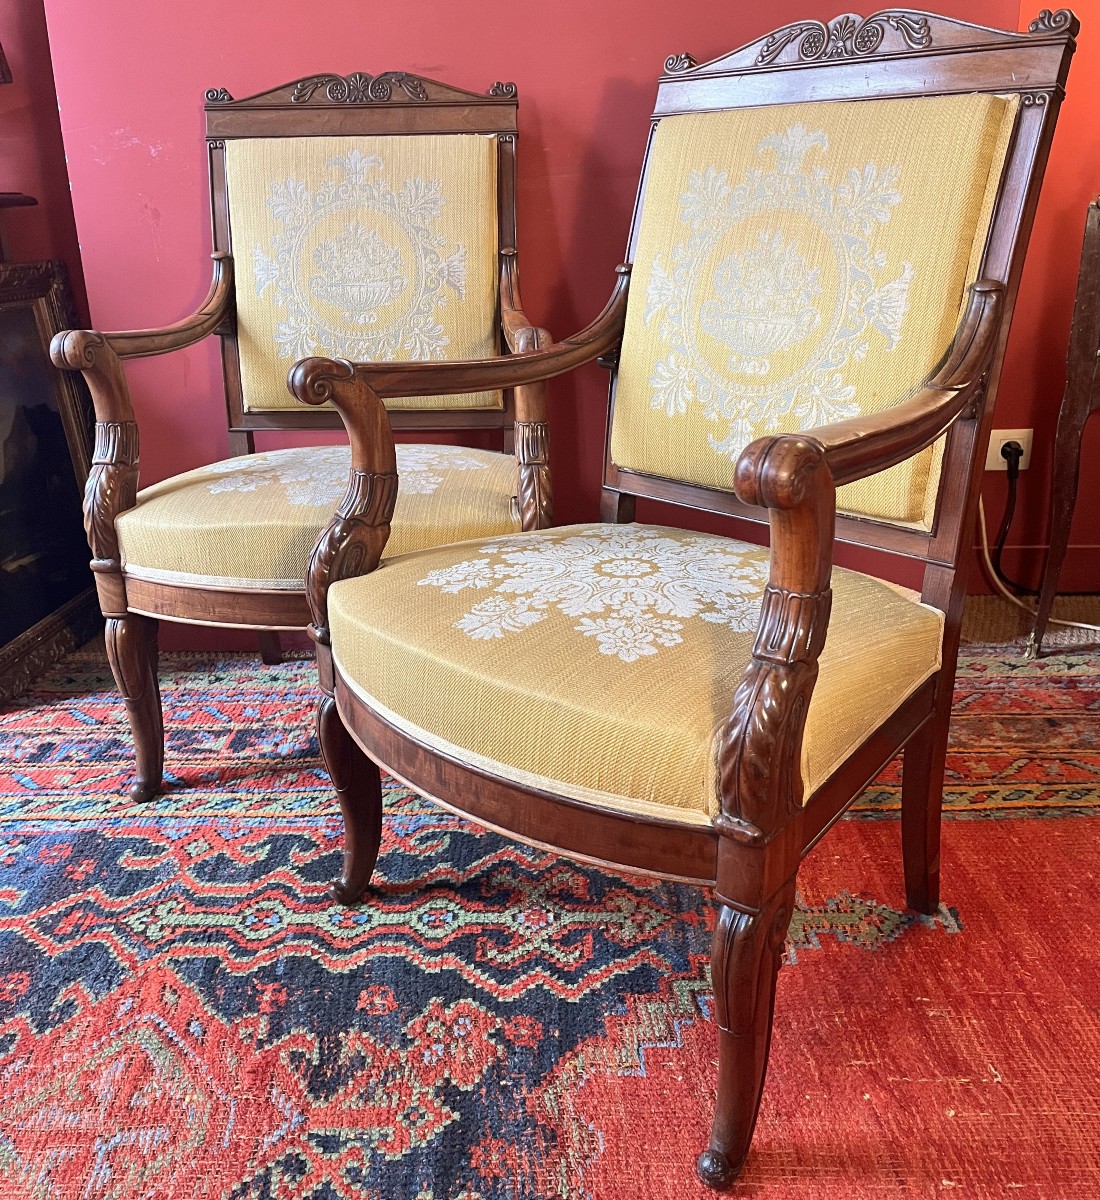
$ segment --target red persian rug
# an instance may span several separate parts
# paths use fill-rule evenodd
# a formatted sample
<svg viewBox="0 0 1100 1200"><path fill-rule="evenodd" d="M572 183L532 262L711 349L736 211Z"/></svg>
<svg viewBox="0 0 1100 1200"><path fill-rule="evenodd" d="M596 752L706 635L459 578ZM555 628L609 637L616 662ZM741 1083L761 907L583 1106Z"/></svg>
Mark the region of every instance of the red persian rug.
<svg viewBox="0 0 1100 1200"><path fill-rule="evenodd" d="M0 715L0 1199L5 1200L246 1200L445 1200L682 1198L709 1195L693 1178L693 1157L706 1138L716 1074L708 972L711 908L700 890L608 874L507 842L392 787L374 897L360 909L340 909L325 896L340 855L340 827L312 736L313 670L307 661L266 668L243 657L170 655L162 666L172 790L143 808L120 797L130 753L126 721L100 654L85 650L59 665L32 694ZM779 995L770 1071L753 1152L734 1195L771 1198L1100 1197L1100 969L1096 956L1100 658L1075 652L1032 663L984 651L967 655L960 669L944 838L944 907L930 920L903 910L895 775L889 774L806 862Z"/></svg>

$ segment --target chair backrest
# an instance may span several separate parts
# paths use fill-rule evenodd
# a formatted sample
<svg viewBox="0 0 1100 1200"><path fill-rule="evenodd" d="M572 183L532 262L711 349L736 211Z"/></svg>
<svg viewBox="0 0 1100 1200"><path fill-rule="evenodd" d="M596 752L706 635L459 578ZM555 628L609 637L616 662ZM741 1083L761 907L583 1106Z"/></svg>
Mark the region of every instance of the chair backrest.
<svg viewBox="0 0 1100 1200"><path fill-rule="evenodd" d="M499 285L503 255L515 253L514 183L517 99L514 84L496 84L483 96L403 72L380 74L315 75L239 101L223 90L207 92L205 110L210 169L214 248L233 254L236 320L223 333L223 359L230 430L340 426L335 411L305 409L286 391L287 372L299 358L313 355L375 360L462 359L499 353ZM510 439L513 411L510 393L391 400L395 428L501 428Z"/></svg>
<svg viewBox="0 0 1100 1200"><path fill-rule="evenodd" d="M969 284L982 277L1005 285L1005 318L982 409L956 422L946 438L901 465L838 492L838 539L954 565L977 493L976 452L984 443L1028 231L1077 25L1069 13L1043 14L1026 34L1005 33L922 13L893 10L868 17L799 22L701 67L686 54L669 60L661 80L629 243L630 295L618 368L612 380L612 411L604 487L761 520L732 494L734 462L745 445L762 434L797 431L887 409L913 396L944 358L965 308Z"/></svg>

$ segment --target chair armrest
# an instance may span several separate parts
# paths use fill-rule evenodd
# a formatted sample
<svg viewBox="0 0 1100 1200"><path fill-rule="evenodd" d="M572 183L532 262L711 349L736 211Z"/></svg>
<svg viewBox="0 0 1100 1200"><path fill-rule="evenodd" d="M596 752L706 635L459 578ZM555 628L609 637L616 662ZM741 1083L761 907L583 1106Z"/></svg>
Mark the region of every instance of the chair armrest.
<svg viewBox="0 0 1100 1200"><path fill-rule="evenodd" d="M563 374L604 354L621 339L630 271L628 264L616 268L618 278L611 296L601 315L582 331L563 341L540 349L494 358L464 361L394 362L353 363L313 357L301 360L289 372L288 386L292 394L303 403L318 404L330 399L346 419L342 398L352 377L369 387L376 396L389 398L464 393L524 386Z"/></svg>
<svg viewBox="0 0 1100 1200"><path fill-rule="evenodd" d="M97 331L62 331L55 336L51 344L51 358L58 367L81 370L85 365L85 344L94 339L100 339L121 359L155 356L183 348L202 339L215 330L230 313L233 295L233 260L225 251L219 251L212 255L214 266L213 277L207 297L197 311L184 319L162 328L102 333Z"/></svg>
<svg viewBox="0 0 1100 1200"><path fill-rule="evenodd" d="M893 466L932 444L969 405L984 384L984 376L1000 331L1003 302L1003 286L997 282L979 281L970 286L968 304L952 344L940 368L916 395L890 410L806 431L802 436L822 445L835 484L839 486Z"/></svg>
<svg viewBox="0 0 1100 1200"><path fill-rule="evenodd" d="M924 388L908 401L884 413L797 433L758 438L743 451L736 464L734 488L742 502L768 508L772 537L770 571L751 659L742 674L720 742L718 756L722 809L714 824L730 843L720 850L718 894L734 896L747 858L797 819L802 807L801 742L831 612L831 568L835 534L836 486L890 467L933 443L979 394L1000 331L1003 291L999 284L980 281L971 287L967 309L945 360Z"/></svg>

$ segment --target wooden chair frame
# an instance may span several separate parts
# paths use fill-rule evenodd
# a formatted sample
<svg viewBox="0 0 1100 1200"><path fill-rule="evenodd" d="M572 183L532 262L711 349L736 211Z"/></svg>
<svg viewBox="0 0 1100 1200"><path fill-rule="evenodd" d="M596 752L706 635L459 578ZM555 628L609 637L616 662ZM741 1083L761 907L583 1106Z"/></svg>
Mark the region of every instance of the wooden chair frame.
<svg viewBox="0 0 1100 1200"><path fill-rule="evenodd" d="M901 836L908 903L925 914L938 908L941 793L959 634L985 445L1026 243L1078 26L1070 12L1042 12L1025 34L1006 33L906 9L791 25L702 67L685 54L670 58L659 82L654 124L668 114L791 103L973 92L1018 93L1021 101L980 272L953 344L921 391L891 411L801 433L764 437L746 447L735 467L732 495L626 471L606 461L602 514L609 521L631 520L639 495L771 524L771 567L752 657L736 690L719 748L721 812L709 828L603 810L586 803L511 783L424 746L365 705L335 666L329 640L326 591L334 580L374 569L383 553L398 482L392 439L381 397L525 385L598 358L615 368L623 328L630 268L624 264L606 309L586 330L548 349L503 360L452 364L352 364L307 358L292 371L292 389L307 404L332 400L349 427L354 465L345 501L315 548L308 581L322 696L318 722L324 754L346 818L345 873L336 894L352 901L367 887L382 830L378 764L420 792L495 829L582 859L715 886L718 914L711 959L720 1050L718 1096L710 1143L697 1162L701 1179L718 1188L733 1180L748 1153L768 1058L776 979L801 859L890 760L904 750ZM941 668L897 709L805 803L799 761L806 714L829 621L832 553L835 539L924 560L923 601L945 613ZM947 433L935 524L929 533L836 514L836 487L892 466ZM633 254L646 175L644 171L627 256Z"/></svg>
<svg viewBox="0 0 1100 1200"><path fill-rule="evenodd" d="M140 453L138 427L122 362L183 349L214 333L221 336L231 455L253 452L257 430L342 429L338 413L293 407L277 412L246 412L243 400L235 314L232 244L225 165L227 139L466 133L495 135L498 141L498 328L507 352L525 352L550 344L549 335L526 319L520 298L515 229L515 167L517 91L513 83L495 83L483 96L402 72L314 75L238 101L223 89L207 91L205 109L212 210L214 275L208 298L193 315L164 328L108 333L72 330L56 334L50 350L56 366L83 372L91 392L96 416L95 450L85 495L85 519L112 670L127 707L137 752L137 777L129 792L136 801L151 798L161 789L164 739L157 675L157 620L252 629L260 632L267 662L277 659L277 631L304 629L311 619L304 589L273 591L154 582L127 575L120 554L114 519L136 505ZM517 502L524 530L545 527L553 522L544 383L523 386L502 385L504 408L488 410L423 410L394 412L389 423L397 430L499 430L503 450L517 456Z"/></svg>

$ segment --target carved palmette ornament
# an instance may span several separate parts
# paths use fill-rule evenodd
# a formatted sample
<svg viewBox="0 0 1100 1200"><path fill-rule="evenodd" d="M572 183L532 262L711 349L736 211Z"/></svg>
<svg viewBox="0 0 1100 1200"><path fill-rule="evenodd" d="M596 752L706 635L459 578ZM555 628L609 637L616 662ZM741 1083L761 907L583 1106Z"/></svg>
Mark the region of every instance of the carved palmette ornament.
<svg viewBox="0 0 1100 1200"><path fill-rule="evenodd" d="M390 100L396 88L409 99L424 101L428 99L423 80L416 76L401 72L390 71L373 76L364 72L356 72L346 76L331 74L321 74L298 81L291 96L291 103L308 103L322 87L325 99L334 103L361 104L384 103Z"/></svg>
<svg viewBox="0 0 1100 1200"><path fill-rule="evenodd" d="M927 18L910 13L887 11L862 19L853 15L844 15L836 18L827 25L819 21L797 22L773 33L765 41L756 60L758 66L775 64L788 48L793 47L793 60L806 62L865 57L880 51L889 32L895 35L895 42L909 49L927 48L933 42Z"/></svg>

